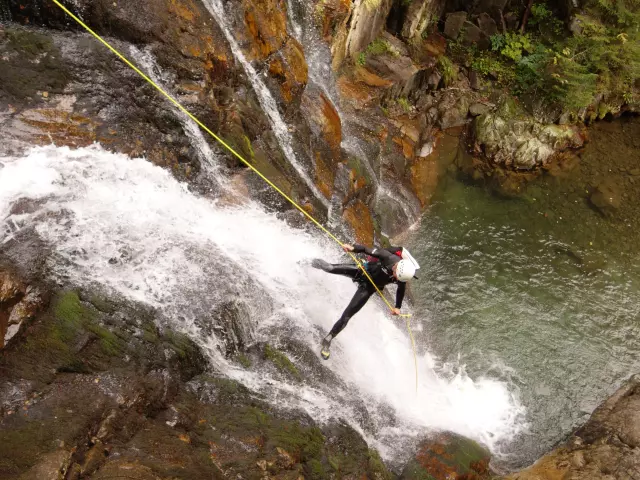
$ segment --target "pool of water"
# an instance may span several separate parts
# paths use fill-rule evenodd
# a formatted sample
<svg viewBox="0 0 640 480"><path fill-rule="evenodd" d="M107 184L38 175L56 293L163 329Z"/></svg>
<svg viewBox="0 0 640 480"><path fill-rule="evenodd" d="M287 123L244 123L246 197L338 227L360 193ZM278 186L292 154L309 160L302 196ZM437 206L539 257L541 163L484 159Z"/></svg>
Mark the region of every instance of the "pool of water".
<svg viewBox="0 0 640 480"><path fill-rule="evenodd" d="M557 444L588 418L589 414L629 376L640 371L640 299L640 177L635 169L640 168L640 118L626 118L597 125L590 130L590 141L571 169L556 171L532 182L519 199L500 199L481 186L470 186L450 176L442 180L433 204L407 243L422 265L421 278L412 287L417 320L422 323L419 342L435 353L444 364L463 365L470 376L496 378L507 381L526 409L526 431L502 447L504 455L497 466L510 470L529 464ZM607 217L592 207L588 199L593 189L605 179L614 183L621 205Z"/></svg>

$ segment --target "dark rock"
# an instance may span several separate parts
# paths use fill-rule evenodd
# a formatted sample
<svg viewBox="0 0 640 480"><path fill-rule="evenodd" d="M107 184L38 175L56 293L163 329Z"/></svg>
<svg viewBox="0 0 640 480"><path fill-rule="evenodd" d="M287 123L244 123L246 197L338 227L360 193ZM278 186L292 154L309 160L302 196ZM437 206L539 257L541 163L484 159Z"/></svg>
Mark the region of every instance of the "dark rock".
<svg viewBox="0 0 640 480"><path fill-rule="evenodd" d="M429 76L427 80L427 85L430 89L434 90L438 88L442 79L442 75L436 71L433 71Z"/></svg>
<svg viewBox="0 0 640 480"><path fill-rule="evenodd" d="M455 40L457 39L463 26L467 20L467 12L456 12L447 15L445 23L444 31L444 35L448 38Z"/></svg>
<svg viewBox="0 0 640 480"><path fill-rule="evenodd" d="M495 21L491 16L486 13L481 13L477 20L479 27L484 34L489 37L495 35L498 31L497 25Z"/></svg>
<svg viewBox="0 0 640 480"><path fill-rule="evenodd" d="M505 25L506 23L507 30L511 31L515 30L518 26L519 22L519 18L517 14L513 12L508 12L508 13L504 15Z"/></svg>
<svg viewBox="0 0 640 480"><path fill-rule="evenodd" d="M478 80L478 76L476 71L472 69L469 73L469 78L470 86L473 90L477 90L479 87Z"/></svg>
<svg viewBox="0 0 640 480"><path fill-rule="evenodd" d="M621 198L621 192L619 183L610 178L603 181L594 189L589 198L591 205L597 209L601 213L606 216L611 215L620 208Z"/></svg>
<svg viewBox="0 0 640 480"><path fill-rule="evenodd" d="M471 22L467 21L463 25L464 32L463 35L463 42L468 45L471 45L479 42L482 37L482 32L480 28Z"/></svg>

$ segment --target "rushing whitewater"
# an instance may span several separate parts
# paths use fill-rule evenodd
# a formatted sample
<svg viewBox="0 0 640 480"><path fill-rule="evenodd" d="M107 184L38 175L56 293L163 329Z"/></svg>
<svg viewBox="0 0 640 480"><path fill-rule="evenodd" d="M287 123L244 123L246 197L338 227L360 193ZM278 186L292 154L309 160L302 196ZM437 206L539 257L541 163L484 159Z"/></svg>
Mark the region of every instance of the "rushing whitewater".
<svg viewBox="0 0 640 480"><path fill-rule="evenodd" d="M497 453L500 445L523 428L523 410L508 385L489 379L470 379L462 366L443 365L418 346L419 386L416 394L412 350L404 323L387 315L380 300L370 301L334 342L331 360L322 364L340 379L330 386L318 380L300 385L289 385L264 373L238 369L219 352L217 338L205 332L215 308L228 299L241 299L250 311L254 339L276 345L287 337L302 341L315 351L321 337L334 323L356 289L350 280L311 269L308 262L316 256L339 262L341 257L337 246L321 236L294 229L253 203L231 206L193 194L166 171L140 159L109 153L97 146L75 150L51 146L35 148L22 158L0 158L0 245L11 239L19 230L30 229L53 248L49 267L59 281L82 287L102 289L155 307L161 314L161 321L192 336L208 353L214 368L265 394L281 406L304 409L320 422L338 416L349 422L389 459L396 456L404 441L412 441L432 429L451 430L482 441ZM14 202L30 200L29 213L11 213ZM414 328L428 330L425 311L413 317Z"/></svg>

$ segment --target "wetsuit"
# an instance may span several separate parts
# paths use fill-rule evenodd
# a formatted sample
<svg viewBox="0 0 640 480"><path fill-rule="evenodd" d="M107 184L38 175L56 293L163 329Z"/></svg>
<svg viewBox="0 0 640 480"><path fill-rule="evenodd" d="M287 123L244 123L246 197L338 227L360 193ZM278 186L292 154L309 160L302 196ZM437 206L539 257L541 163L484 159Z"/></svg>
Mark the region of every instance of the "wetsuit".
<svg viewBox="0 0 640 480"><path fill-rule="evenodd" d="M381 290L390 283L398 284L395 307L401 308L406 288L406 283L396 280L393 276L392 267L402 259L396 254L401 252L402 248L372 249L359 245L354 245L353 253L365 253L372 257L366 266L367 272L377 287ZM334 265L323 262L316 266L329 273L347 276L358 283L358 288L352 299L340 318L333 327L329 339L333 338L345 328L351 317L359 311L376 291L374 287L357 265L351 264L340 264Z"/></svg>

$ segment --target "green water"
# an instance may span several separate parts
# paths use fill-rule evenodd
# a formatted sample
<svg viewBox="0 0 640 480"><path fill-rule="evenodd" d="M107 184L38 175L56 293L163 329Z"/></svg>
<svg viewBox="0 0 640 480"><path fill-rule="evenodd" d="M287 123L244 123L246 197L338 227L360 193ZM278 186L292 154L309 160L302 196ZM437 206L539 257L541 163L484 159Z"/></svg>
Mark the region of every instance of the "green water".
<svg viewBox="0 0 640 480"><path fill-rule="evenodd" d="M500 462L503 468L516 469L530 463L553 447L588 418L589 414L630 375L640 372L640 178L633 168L640 168L640 118L627 118L612 122L604 122L592 129L589 143L574 168L555 176L546 175L529 186L523 197L515 200L500 199L481 186L469 186L449 176L442 179L435 201L408 243L421 264L421 279L413 285L415 308L424 320L420 341L445 362L464 364L470 377L486 376L507 381L526 409L527 430L502 447L509 456ZM620 207L608 218L591 208L587 199L594 186L607 177L617 183L621 197Z"/></svg>

